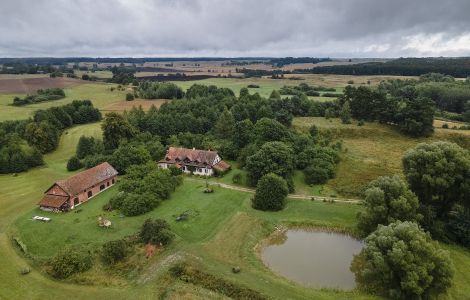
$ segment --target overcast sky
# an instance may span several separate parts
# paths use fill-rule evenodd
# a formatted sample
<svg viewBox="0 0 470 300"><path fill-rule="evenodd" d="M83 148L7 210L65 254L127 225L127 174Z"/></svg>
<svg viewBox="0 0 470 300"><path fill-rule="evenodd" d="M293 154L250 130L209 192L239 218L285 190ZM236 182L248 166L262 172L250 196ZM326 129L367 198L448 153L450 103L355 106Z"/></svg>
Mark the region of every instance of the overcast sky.
<svg viewBox="0 0 470 300"><path fill-rule="evenodd" d="M305 56L328 57L388 57L411 56L470 56L470 0L238 0L0 0L0 57L49 56L218 56Z"/></svg>

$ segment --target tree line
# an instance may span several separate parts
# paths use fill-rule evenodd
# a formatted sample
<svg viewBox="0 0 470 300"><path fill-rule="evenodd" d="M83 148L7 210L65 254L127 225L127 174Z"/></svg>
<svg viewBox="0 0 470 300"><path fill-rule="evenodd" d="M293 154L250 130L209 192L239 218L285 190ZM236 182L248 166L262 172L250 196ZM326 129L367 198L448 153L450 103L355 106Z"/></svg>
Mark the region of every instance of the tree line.
<svg viewBox="0 0 470 300"><path fill-rule="evenodd" d="M37 90L37 94L35 95L28 95L23 98L17 97L19 96L14 97L13 101L13 105L16 106L22 106L30 104L40 103L41 102L57 100L65 98L65 93L63 89L59 88L52 88L44 90L42 89Z"/></svg>
<svg viewBox="0 0 470 300"><path fill-rule="evenodd" d="M293 73L307 74L309 73L318 74L360 75L384 75L407 76L419 76L428 73L440 73L461 78L465 78L470 76L470 58L401 58L385 62L372 62L348 65L320 66L315 68L294 70Z"/></svg>
<svg viewBox="0 0 470 300"><path fill-rule="evenodd" d="M58 145L60 136L63 130L77 124L83 124L101 120L101 114L98 109L94 108L90 100L76 100L71 103L66 105L37 111L33 114L33 117L27 120L7 121L0 123L0 135L4 138L0 144L0 173L6 173L19 172L27 170L32 167L43 164L42 154L50 152L56 149Z"/></svg>

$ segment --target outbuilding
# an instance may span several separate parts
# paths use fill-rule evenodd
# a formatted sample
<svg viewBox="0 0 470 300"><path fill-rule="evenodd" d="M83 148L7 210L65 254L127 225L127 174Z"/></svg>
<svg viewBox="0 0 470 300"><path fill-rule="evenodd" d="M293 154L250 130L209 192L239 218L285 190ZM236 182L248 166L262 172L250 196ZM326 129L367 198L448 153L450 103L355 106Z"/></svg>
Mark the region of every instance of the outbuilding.
<svg viewBox="0 0 470 300"><path fill-rule="evenodd" d="M44 196L39 203L39 207L43 210L56 212L67 211L87 201L98 194L116 183L118 173L109 163L105 162L66 179L57 181L46 191Z"/></svg>

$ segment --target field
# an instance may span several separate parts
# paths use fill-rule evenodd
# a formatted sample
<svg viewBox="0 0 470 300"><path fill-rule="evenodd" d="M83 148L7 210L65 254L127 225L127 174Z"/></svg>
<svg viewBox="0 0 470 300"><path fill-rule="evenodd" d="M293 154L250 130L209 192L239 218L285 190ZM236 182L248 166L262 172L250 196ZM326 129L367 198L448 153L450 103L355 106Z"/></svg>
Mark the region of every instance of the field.
<svg viewBox="0 0 470 300"><path fill-rule="evenodd" d="M112 93L110 88L117 85L115 85L100 83L86 83L71 87L64 88L66 98L54 101L43 102L36 104L28 105L19 107L11 105L15 96L23 97L25 94L0 94L0 121L9 120L25 119L31 116L33 112L39 109L44 109L49 107L62 105L70 103L74 100L80 100L87 99L92 100L94 106L101 109L112 103L125 100L125 92L115 89ZM0 86L1 84L2 80L0 80Z"/></svg>
<svg viewBox="0 0 470 300"><path fill-rule="evenodd" d="M421 138L417 139L404 136L394 129L385 125L374 123L367 123L363 126L357 126L357 124L342 124L339 119L328 119L320 118L294 118L293 126L300 130L308 130L309 127L315 124L319 128L325 130L330 130L337 139L342 141L343 147L342 159L338 166L336 178L329 181L325 186L326 190L335 191L337 194L347 196L359 196L368 182L380 176L397 174L402 175L402 167L401 160L406 151L416 146L417 144L425 142L429 143L440 140L446 140L454 142L464 141L469 142L468 138L470 131L466 130L449 130L437 128L435 134L428 138Z"/></svg>
<svg viewBox="0 0 470 300"><path fill-rule="evenodd" d="M29 93L29 94L34 93L39 89L56 88L64 88L76 86L84 83L83 81L75 79L69 78L31 77L22 75L17 78L0 78L0 93L16 94Z"/></svg>

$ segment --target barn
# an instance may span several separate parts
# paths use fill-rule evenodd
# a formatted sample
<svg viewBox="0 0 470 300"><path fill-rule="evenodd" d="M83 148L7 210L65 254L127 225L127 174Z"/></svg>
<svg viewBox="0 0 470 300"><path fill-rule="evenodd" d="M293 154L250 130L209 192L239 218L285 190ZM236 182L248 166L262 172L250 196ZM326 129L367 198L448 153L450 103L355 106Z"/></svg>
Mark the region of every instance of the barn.
<svg viewBox="0 0 470 300"><path fill-rule="evenodd" d="M44 196L38 204L41 210L58 212L70 210L87 201L104 190L116 183L118 173L109 163L105 162L66 179L57 181L46 191Z"/></svg>

